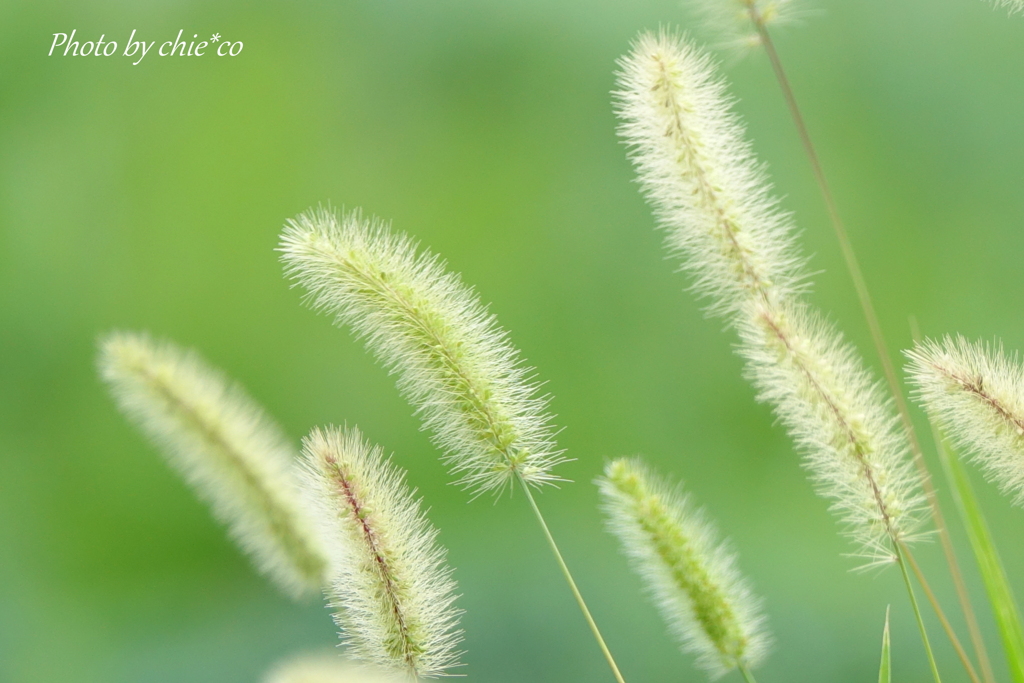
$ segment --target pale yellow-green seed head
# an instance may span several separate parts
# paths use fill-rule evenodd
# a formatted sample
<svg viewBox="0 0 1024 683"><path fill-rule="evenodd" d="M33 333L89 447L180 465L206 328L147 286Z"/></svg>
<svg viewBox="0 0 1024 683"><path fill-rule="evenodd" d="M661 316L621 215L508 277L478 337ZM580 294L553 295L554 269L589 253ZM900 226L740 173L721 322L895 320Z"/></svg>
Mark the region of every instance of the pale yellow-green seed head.
<svg viewBox="0 0 1024 683"><path fill-rule="evenodd" d="M754 157L739 120L731 111L732 101L709 56L683 39L667 32L641 34L629 55L621 59L615 107L622 122L618 131L629 147L642 189L667 237L666 244L693 278L693 290L710 301L711 312L731 318L753 297L775 300L789 297L802 290L804 279L790 217L779 209L763 170Z"/></svg>
<svg viewBox="0 0 1024 683"><path fill-rule="evenodd" d="M604 477L598 480L609 527L619 538L636 571L640 574L663 616L685 650L697 656L699 665L714 677L739 666L754 668L765 658L769 641L758 603L735 567L735 556L716 540L714 530L701 513L692 509L677 488L672 488L636 459L619 459L607 464Z"/></svg>
<svg viewBox="0 0 1024 683"><path fill-rule="evenodd" d="M371 446L356 429L315 429L304 441L304 490L316 509L322 535L329 540L333 572L326 591L350 656L384 671L413 678L445 675L458 666L460 634L457 626L461 611L454 607L456 585L445 562L445 549L436 542L437 531L429 522L413 492L404 482L404 473L391 464L379 447Z"/></svg>
<svg viewBox="0 0 1024 683"><path fill-rule="evenodd" d="M531 372L494 318L456 274L447 271L443 262L379 220L365 218L357 211L340 215L321 209L302 214L287 224L279 247L289 275L306 288L311 306L335 316L338 323L348 326L398 379L399 388L415 407L460 483L476 493L501 490L519 477L527 484L538 485L560 480L551 470L564 459L555 443L547 411L547 399L539 394Z"/></svg>
<svg viewBox="0 0 1024 683"><path fill-rule="evenodd" d="M315 591L322 586L327 570L327 553L299 493L294 469L296 452L278 427L244 391L202 360L196 352L183 350L168 342L156 342L143 333L113 333L100 342L99 370L122 411L162 450L167 459L197 491L227 528L235 541L251 555L256 565L289 594Z"/></svg>
<svg viewBox="0 0 1024 683"><path fill-rule="evenodd" d="M926 505L919 474L913 466L905 433L900 428L897 417L876 379L870 375L856 351L822 316L801 301L791 301L772 306L754 302L739 326L741 341L738 351L747 361L746 374L758 390L760 400L770 403L802 453L811 478L820 494L832 500L831 509L857 547L857 554L870 566L895 562L896 544L917 541Z"/></svg>
<svg viewBox="0 0 1024 683"><path fill-rule="evenodd" d="M1024 506L1024 364L1016 354L1007 354L1000 345L969 341L961 336L944 338L940 341L926 340L907 353L911 361L907 368L918 398L937 425L967 454L981 467L989 479L998 483L1004 492L1013 497L1016 504Z"/></svg>

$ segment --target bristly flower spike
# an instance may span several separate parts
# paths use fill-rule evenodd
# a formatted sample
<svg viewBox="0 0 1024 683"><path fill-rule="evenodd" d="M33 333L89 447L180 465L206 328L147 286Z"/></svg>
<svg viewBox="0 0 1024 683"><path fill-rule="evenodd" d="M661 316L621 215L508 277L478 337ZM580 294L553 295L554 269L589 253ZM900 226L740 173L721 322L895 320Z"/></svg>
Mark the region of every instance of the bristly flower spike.
<svg viewBox="0 0 1024 683"><path fill-rule="evenodd" d="M470 288L439 259L375 219L364 219L358 211L339 216L322 209L303 214L288 222L279 247L288 274L305 287L313 307L335 315L337 322L349 325L372 353L397 376L399 389L414 406L454 473L462 474L458 482L477 495L513 488L518 479L562 572L617 682L625 681L566 564L530 489L562 480L551 470L565 459L555 443L547 403L506 334Z"/></svg>
<svg viewBox="0 0 1024 683"><path fill-rule="evenodd" d="M252 556L257 566L292 596L321 588L326 572L326 553L300 497L294 469L295 452L281 431L245 392L203 361L195 352L182 350L168 342L156 342L143 333L114 333L102 340L98 367L122 411L163 451L169 461L211 506L215 515L226 524L233 539Z"/></svg>
<svg viewBox="0 0 1024 683"><path fill-rule="evenodd" d="M358 211L340 215L321 209L307 212L288 222L279 247L289 275L308 290L311 306L335 316L339 324L347 324L385 366L398 375L399 388L417 410L460 483L477 494L504 489L518 475L526 484L539 485L559 480L550 470L564 459L555 445L545 398L539 396L531 374L501 328L472 291L433 254L418 251L411 239L393 232L380 220L363 218Z"/></svg>
<svg viewBox="0 0 1024 683"><path fill-rule="evenodd" d="M710 299L710 312L723 316L739 333L749 376L759 391L759 398L770 403L802 451L820 493L833 501L832 507L869 563L894 561L898 544L913 540L924 501L919 476L913 469L907 442L886 399L853 350L830 325L800 300L805 277L790 218L781 211L730 107L731 102L708 57L679 38L663 33L641 35L630 55L622 60L616 104L623 123L619 131L629 146L643 190L668 236L669 246L693 277L696 292Z"/></svg>
<svg viewBox="0 0 1024 683"><path fill-rule="evenodd" d="M752 303L749 316L740 324L740 354L747 359L746 374L758 390L758 398L771 404L805 458L805 464L819 492L832 500L831 509L844 524L846 534L853 540L868 566L896 561L896 544L918 541L922 514L926 504L918 472L914 469L905 436L879 384L868 374L854 348L845 342L835 329L800 301L772 307L759 303Z"/></svg>
<svg viewBox="0 0 1024 683"><path fill-rule="evenodd" d="M990 480L997 482L1004 492L1014 497L1016 505L1024 505L1024 366L1016 354L1007 354L999 344L988 345L958 337L944 337L941 341L925 340L906 354L910 359L908 370L918 398L932 418L960 449L973 456Z"/></svg>
<svg viewBox="0 0 1024 683"><path fill-rule="evenodd" d="M715 678L736 667L752 669L762 662L767 653L769 642L759 604L735 566L735 555L718 541L715 531L702 512L693 509L677 487L671 487L653 473L638 459L619 459L607 464L604 477L598 480L609 528L620 540L636 571L640 574L663 616L685 650L697 655L699 665Z"/></svg>
<svg viewBox="0 0 1024 683"><path fill-rule="evenodd" d="M791 296L802 288L801 261L793 244L791 219L778 209L778 202L771 194L762 167L756 162L739 121L733 113L724 83L716 74L711 58L674 35L665 32L641 34L630 55L620 60L616 108L622 123L618 131L629 147L642 190L652 206L673 255L680 256L693 277L696 294L709 298L712 313L734 317L752 296L773 301Z"/></svg>
<svg viewBox="0 0 1024 683"><path fill-rule="evenodd" d="M323 536L330 540L333 573L327 591L344 640L353 658L393 673L415 678L445 675L458 664L461 631L456 628L461 611L454 607L456 585L445 562L445 549L436 543L437 530L431 526L413 492L404 484L404 474L385 458L381 449L368 444L357 430L314 430L304 441L304 483L308 499L316 506Z"/></svg>

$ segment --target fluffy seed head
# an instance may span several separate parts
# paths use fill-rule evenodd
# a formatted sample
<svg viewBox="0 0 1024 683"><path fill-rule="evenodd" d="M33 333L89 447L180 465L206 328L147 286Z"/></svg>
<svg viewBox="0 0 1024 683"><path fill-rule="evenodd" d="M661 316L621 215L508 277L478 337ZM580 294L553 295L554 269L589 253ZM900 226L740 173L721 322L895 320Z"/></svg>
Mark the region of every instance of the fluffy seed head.
<svg viewBox="0 0 1024 683"><path fill-rule="evenodd" d="M959 448L970 454L983 469L989 479L998 483L1005 493L1014 496L1017 505L1024 505L1024 365L1016 355L1005 353L1000 344L988 345L958 337L944 337L941 341L926 340L907 353L910 360L908 372L919 399L935 422L952 438Z"/></svg>
<svg viewBox="0 0 1024 683"><path fill-rule="evenodd" d="M751 297L785 298L800 289L799 260L792 239L793 230L789 216L781 212L743 134L742 126L730 109L731 102L710 58L679 38L664 32L641 34L629 56L620 60L619 89L615 94L617 111L622 121L619 132L629 147L642 189L667 235L668 248L683 259L684 267L693 275L695 292L708 298L713 313L735 315Z"/></svg>
<svg viewBox="0 0 1024 683"><path fill-rule="evenodd" d="M623 64L617 96L622 135L630 145L642 187L683 266L693 275L697 292L711 299L711 311L723 315L741 336L740 352L747 360L748 375L788 429L802 451L820 493L829 498L869 563L894 559L893 545L913 538L922 501L919 478L909 465L909 449L890 406L853 351L839 335L801 302L803 271L789 217L781 212L732 112L722 81L715 75L709 58L680 39L664 33L642 35Z"/></svg>
<svg viewBox="0 0 1024 683"><path fill-rule="evenodd" d="M804 304L792 302L771 307L754 302L740 324L740 353L747 359L747 374L759 392L759 399L771 404L805 457L805 464L820 494L832 501L832 509L869 565L895 561L894 543L906 543L917 539L925 504L920 479L909 458L906 437L880 386L867 372L853 348L843 340L838 332Z"/></svg>
<svg viewBox="0 0 1024 683"><path fill-rule="evenodd" d="M559 479L550 470L563 459L554 441L544 398L537 395L537 386L504 332L472 291L433 254L418 251L415 244L376 219L364 219L358 211L340 216L322 209L305 213L288 222L279 247L289 275L307 289L312 306L336 316L337 323L349 325L381 362L397 375L399 388L416 408L461 484L478 493L504 488L518 474L526 483L538 485Z"/></svg>
<svg viewBox="0 0 1024 683"><path fill-rule="evenodd" d="M264 679L264 683L401 683L398 678L358 666L341 658L335 653L318 653L316 654L306 654L291 658L275 666Z"/></svg>
<svg viewBox="0 0 1024 683"><path fill-rule="evenodd" d="M330 540L333 572L327 591L344 640L354 658L393 673L416 677L433 677L445 674L458 663L461 632L455 629L461 612L453 606L455 585L445 561L445 550L436 543L437 530L431 526L413 493L404 483L404 475L385 458L381 449L368 444L357 430L314 430L304 441L304 488L317 509L323 535Z"/></svg>
<svg viewBox="0 0 1024 683"><path fill-rule="evenodd" d="M168 342L155 342L143 333L113 333L100 342L99 370L122 411L162 450L169 461L211 506L215 515L226 524L233 539L251 555L257 566L291 595L320 588L326 571L326 553L300 498L294 470L295 452L281 431L243 390L204 362L195 352L182 350Z"/></svg>
<svg viewBox="0 0 1024 683"><path fill-rule="evenodd" d="M619 538L636 571L641 575L665 619L686 650L697 655L699 665L715 678L741 664L752 668L760 663L767 653L769 640L757 600L735 567L735 555L717 540L717 534L702 512L694 510L677 488L667 485L637 459L619 459L608 464L603 478L598 481L610 530Z"/></svg>

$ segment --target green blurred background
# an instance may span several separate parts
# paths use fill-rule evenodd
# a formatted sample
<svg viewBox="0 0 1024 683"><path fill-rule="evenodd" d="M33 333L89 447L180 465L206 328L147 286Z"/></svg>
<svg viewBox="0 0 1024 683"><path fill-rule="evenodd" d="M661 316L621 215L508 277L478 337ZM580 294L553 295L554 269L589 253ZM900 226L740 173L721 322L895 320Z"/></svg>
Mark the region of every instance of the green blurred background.
<svg viewBox="0 0 1024 683"><path fill-rule="evenodd" d="M683 480L741 552L741 565L763 597L777 641L761 682L874 681L884 609L892 603L896 680L928 681L925 661L897 571L857 573L824 502L813 494L786 436L752 395L720 321L706 319L663 250L619 142L609 100L616 60L639 30L689 22L678 0L225 2L3 1L0 5L0 682L255 682L272 662L302 649L331 647L337 635L322 603L292 604L261 579L161 458L117 413L94 376L95 337L112 328L143 329L197 348L247 387L297 440L315 424L349 422L392 451L427 500L461 585L469 680L495 683L611 681L522 497L471 501L455 488L391 380L344 331L305 308L283 277L274 249L283 220L319 202L363 208L421 239L476 286L547 385L571 462L559 470L574 482L539 499L630 683L706 680L677 650L601 523L593 481L608 457L638 453ZM909 345L908 315L916 315L926 335L957 331L1024 349L1024 192L1024 23L978 0L819 0L803 25L782 30L777 39L895 351ZM795 212L816 275L813 297L866 352L871 345L812 178L763 54L725 64L758 154L768 163L786 208ZM238 58L68 58L46 56L54 32L124 41L133 28L150 41L217 32L246 46ZM1018 592L1024 592L1023 514L976 477ZM937 543L919 552L950 612L956 613ZM948 682L965 679L932 618L928 618ZM973 593L983 602L976 572L956 530ZM1004 671L990 617L982 612L999 671Z"/></svg>

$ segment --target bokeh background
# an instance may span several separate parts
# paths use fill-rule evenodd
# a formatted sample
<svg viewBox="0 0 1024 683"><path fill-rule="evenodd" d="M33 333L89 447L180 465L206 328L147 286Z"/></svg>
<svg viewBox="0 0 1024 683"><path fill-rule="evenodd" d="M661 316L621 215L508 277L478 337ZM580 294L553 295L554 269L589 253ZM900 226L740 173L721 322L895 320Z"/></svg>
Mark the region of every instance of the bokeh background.
<svg viewBox="0 0 1024 683"><path fill-rule="evenodd" d="M777 642L761 683L874 680L885 608L892 603L895 674L900 681L929 680L923 654L897 572L852 573L857 564L768 409L755 403L720 321L706 319L663 251L624 154L609 101L616 59L640 29L692 24L678 0L526 0L163 2L4 0L0 5L0 682L251 682L282 656L336 644L335 630L322 603L292 604L255 573L192 494L114 408L94 375L95 338L113 328L143 329L194 347L245 385L297 440L314 425L349 422L392 451L429 504L461 586L468 680L498 683L611 681L522 497L471 501L454 486L392 381L344 331L305 308L285 280L274 249L283 220L322 201L379 214L441 254L481 292L550 390L570 462L559 471L574 482L539 499L629 681L705 681L670 639L601 523L593 480L608 457L638 453L685 482L741 552L741 565L763 597ZM895 352L910 344L908 316L915 315L926 335L956 331L1024 348L1024 191L1024 22L977 0L815 0L804 23L776 35ZM871 344L810 172L764 56L756 53L724 65L755 145L799 223L816 275L813 297L867 353ZM46 57L53 33L75 30L81 40L124 39L135 28L147 41L217 32L246 46L236 59L200 58ZM975 477L1017 591L1022 592L1024 514ZM957 612L936 543L919 552L950 612ZM947 681L965 679L929 614ZM961 532L955 534L978 604L984 599ZM991 619L981 611L999 671L1004 671Z"/></svg>

